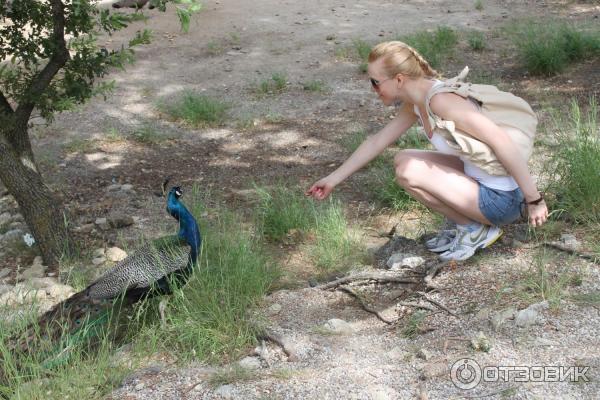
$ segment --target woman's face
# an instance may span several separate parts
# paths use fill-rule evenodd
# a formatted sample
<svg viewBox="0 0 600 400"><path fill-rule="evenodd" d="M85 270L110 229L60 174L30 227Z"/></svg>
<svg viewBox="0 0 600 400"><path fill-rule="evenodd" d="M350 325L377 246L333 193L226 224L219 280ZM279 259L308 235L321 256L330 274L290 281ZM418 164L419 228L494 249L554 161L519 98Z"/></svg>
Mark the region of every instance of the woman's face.
<svg viewBox="0 0 600 400"><path fill-rule="evenodd" d="M394 76L393 78L387 77L383 69L383 59L381 58L371 63L369 63L367 72L373 89L377 94L384 105L389 106L394 104L399 98L398 85L398 81Z"/></svg>

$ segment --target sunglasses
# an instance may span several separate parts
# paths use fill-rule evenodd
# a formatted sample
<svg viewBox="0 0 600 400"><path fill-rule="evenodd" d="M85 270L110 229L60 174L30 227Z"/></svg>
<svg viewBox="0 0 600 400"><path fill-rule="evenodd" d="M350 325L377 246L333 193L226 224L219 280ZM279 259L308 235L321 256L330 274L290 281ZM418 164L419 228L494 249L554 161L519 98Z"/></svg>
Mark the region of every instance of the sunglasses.
<svg viewBox="0 0 600 400"><path fill-rule="evenodd" d="M374 89L378 89L381 84L386 81L389 80L394 79L392 78L385 79L380 81L373 78L369 78L371 84Z"/></svg>

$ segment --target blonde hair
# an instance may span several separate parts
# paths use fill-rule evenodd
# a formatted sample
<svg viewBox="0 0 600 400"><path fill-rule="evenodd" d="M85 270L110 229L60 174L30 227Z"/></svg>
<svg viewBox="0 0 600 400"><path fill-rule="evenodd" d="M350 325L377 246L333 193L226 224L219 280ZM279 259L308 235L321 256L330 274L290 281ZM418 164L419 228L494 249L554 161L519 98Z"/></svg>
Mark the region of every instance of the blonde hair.
<svg viewBox="0 0 600 400"><path fill-rule="evenodd" d="M400 73L411 78L435 78L440 77L440 74L430 66L428 62L412 47L400 41L390 41L381 43L375 46L371 51L368 58L369 63L374 62L383 56L383 68L388 77L393 77Z"/></svg>

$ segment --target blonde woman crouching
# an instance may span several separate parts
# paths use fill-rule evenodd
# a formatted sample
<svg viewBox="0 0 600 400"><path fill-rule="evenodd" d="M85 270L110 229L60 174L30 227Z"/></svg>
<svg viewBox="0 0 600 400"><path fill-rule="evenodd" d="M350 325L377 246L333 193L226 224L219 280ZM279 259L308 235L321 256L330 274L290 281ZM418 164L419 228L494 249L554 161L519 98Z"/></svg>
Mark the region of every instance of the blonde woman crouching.
<svg viewBox="0 0 600 400"><path fill-rule="evenodd" d="M418 120L436 151L414 150L401 150L394 159L397 182L416 199L430 208L441 213L451 222L450 229L442 230L425 244L431 251L438 252L442 260L464 260L472 256L477 249L488 247L502 235L499 226L514 222L520 216L523 205L527 207L529 221L532 226L540 226L546 221L548 214L547 207L528 170L527 159L530 153L537 120L531 110L528 120L513 112L508 105L505 110L494 110L508 121L515 121L514 129L504 128L484 114L481 102L439 88L449 85L449 81L437 80L438 74L416 50L402 42L394 41L378 44L369 55L368 73L372 87L385 106L402 103L395 118L376 134L367 138L353 154L337 169L311 186L305 194L320 200L325 199L336 186L377 156L406 132ZM529 144L517 144L510 134L516 132L520 134L527 129L531 130ZM531 109L522 99L509 95L523 103L525 108ZM526 120L529 126L517 126Z"/></svg>

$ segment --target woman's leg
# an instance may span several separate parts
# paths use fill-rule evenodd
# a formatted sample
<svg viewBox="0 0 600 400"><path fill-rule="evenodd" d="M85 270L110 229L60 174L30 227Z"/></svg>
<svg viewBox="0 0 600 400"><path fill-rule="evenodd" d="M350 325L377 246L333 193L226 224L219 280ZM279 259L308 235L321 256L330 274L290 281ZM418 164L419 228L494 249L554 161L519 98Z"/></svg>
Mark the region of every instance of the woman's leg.
<svg viewBox="0 0 600 400"><path fill-rule="evenodd" d="M476 221L488 225L492 225L481 212L479 208L478 198L479 194L479 184L471 178L465 175L462 161L457 157L433 151L411 150L402 150L395 156L395 169L398 182L404 189L425 205L439 212L459 224L465 225Z"/></svg>

